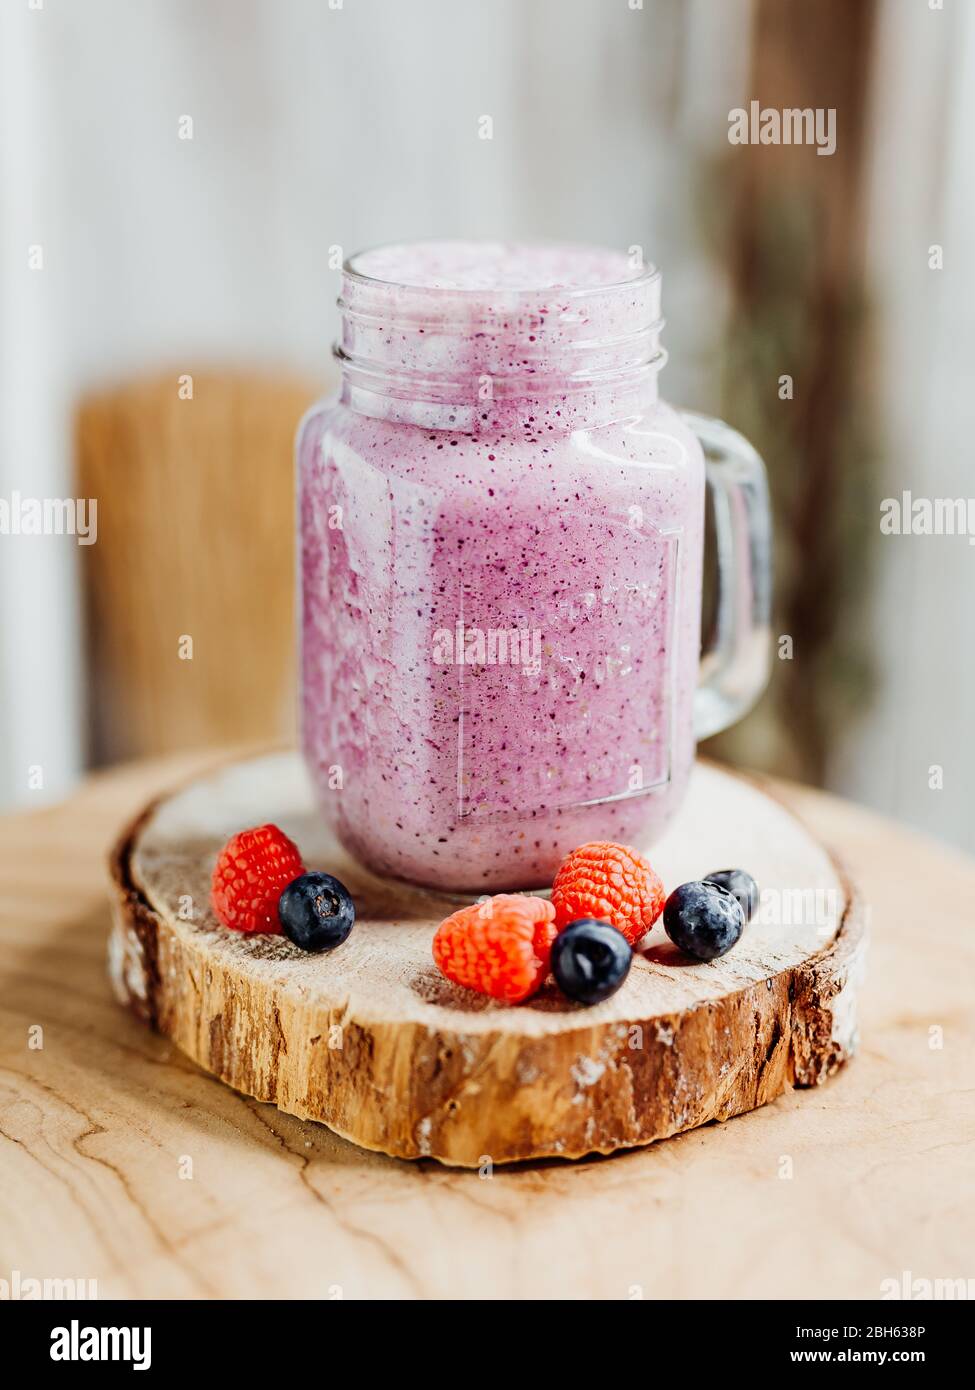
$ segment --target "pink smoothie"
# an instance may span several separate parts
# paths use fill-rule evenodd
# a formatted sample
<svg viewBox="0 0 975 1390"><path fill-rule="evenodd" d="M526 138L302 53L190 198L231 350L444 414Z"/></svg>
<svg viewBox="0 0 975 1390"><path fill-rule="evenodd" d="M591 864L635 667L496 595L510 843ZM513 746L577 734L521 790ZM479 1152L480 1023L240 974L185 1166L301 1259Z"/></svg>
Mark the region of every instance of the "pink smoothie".
<svg viewBox="0 0 975 1390"><path fill-rule="evenodd" d="M342 396L311 411L299 435L303 747L324 813L348 848L373 870L440 888L476 892L547 885L564 853L587 839L610 839L646 846L660 833L682 795L693 756L692 705L698 670L704 481L700 444L675 413L657 398L659 278L614 253L585 248L426 243L385 248L356 257L343 281Z"/></svg>

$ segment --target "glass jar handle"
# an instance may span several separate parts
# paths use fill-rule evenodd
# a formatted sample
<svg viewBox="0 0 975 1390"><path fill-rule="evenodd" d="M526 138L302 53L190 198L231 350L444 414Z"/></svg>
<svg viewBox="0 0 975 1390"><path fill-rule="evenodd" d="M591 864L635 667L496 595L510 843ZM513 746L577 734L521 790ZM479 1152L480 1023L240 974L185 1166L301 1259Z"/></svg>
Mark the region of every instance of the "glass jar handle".
<svg viewBox="0 0 975 1390"><path fill-rule="evenodd" d="M691 412L682 412L683 419L700 439L705 455L707 491L714 521L717 555L717 597L712 639L702 652L699 681L694 704L694 734L698 741L728 728L750 709L766 685L770 664L771 550L771 520L766 472L762 459L744 437L723 422Z"/></svg>

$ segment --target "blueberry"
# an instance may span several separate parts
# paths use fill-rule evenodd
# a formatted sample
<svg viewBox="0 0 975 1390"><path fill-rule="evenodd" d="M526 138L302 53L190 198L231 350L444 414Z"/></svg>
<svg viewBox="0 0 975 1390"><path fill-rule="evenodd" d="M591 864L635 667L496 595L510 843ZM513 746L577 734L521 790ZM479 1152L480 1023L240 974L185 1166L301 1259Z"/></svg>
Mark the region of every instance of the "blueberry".
<svg viewBox="0 0 975 1390"><path fill-rule="evenodd" d="M551 950L552 971L559 986L569 998L584 1004L595 1004L609 997L619 989L627 977L632 960L632 949L624 936L607 922L583 918L569 923L556 937Z"/></svg>
<svg viewBox="0 0 975 1390"><path fill-rule="evenodd" d="M742 907L746 924L754 915L759 903L759 892L757 883L751 875L740 869L728 869L716 871L705 876L704 882L714 883L730 891L737 899Z"/></svg>
<svg viewBox="0 0 975 1390"><path fill-rule="evenodd" d="M314 952L330 950L344 942L352 930L355 919L355 908L350 893L340 881L325 872L308 872L294 879L281 893L278 903L278 914L284 934L301 949Z"/></svg>
<svg viewBox="0 0 975 1390"><path fill-rule="evenodd" d="M736 944L743 930L745 919L741 904L728 889L709 881L694 881L682 885L673 891L665 904L663 918L666 933L681 950L699 960L708 961L724 954Z"/></svg>

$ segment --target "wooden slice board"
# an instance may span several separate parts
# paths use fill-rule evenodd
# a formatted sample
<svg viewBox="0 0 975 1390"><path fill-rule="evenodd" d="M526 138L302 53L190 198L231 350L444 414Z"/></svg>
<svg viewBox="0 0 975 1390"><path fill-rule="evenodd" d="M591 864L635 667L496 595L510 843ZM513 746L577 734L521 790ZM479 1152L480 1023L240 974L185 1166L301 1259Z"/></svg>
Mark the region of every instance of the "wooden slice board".
<svg viewBox="0 0 975 1390"><path fill-rule="evenodd" d="M644 940L623 989L599 1006L586 1008L566 1002L552 981L522 1006L506 1007L446 982L432 962L430 944L438 922L465 900L379 880L352 863L321 825L297 754L280 753L226 766L151 805L122 836L112 856L113 900L110 971L117 996L203 1067L237 1089L300 1117L316 1119L357 1144L403 1158L433 1157L447 1164L469 1166L554 1156L574 1157L642 1144L753 1109L793 1086L819 1085L852 1054L856 1046L856 1000L866 944L862 911L837 863L783 807L746 779L699 764L678 820L651 856L668 889L718 868L740 865L754 873L763 891L762 908L732 952L711 964L691 963L672 946L659 923ZM329 869L347 884L357 901L357 924L347 943L329 955L303 954L283 937L247 936L220 928L209 907L209 880L216 852L235 830L267 821L277 822L297 841L309 866Z"/></svg>

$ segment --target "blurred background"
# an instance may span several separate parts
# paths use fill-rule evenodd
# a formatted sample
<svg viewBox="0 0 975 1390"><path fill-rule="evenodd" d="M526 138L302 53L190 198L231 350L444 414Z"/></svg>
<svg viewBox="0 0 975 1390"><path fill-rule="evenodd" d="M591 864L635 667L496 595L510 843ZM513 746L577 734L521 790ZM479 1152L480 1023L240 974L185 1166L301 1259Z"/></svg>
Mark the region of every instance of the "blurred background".
<svg viewBox="0 0 975 1390"><path fill-rule="evenodd" d="M662 269L670 360L660 385L671 402L722 415L752 439L768 463L777 519L776 634L790 637L760 707L710 752L836 790L974 850L975 555L964 536L881 535L884 497L966 498L971 491L975 294L975 5L968 0L318 0L0 0L0 498L97 497L97 543L0 533L0 809L65 795L90 766L189 746L294 736L292 437L302 410L335 382L330 358L340 257L369 244L421 236L546 237L639 247ZM836 108L836 149L729 144L729 112L755 100L768 107Z"/></svg>

